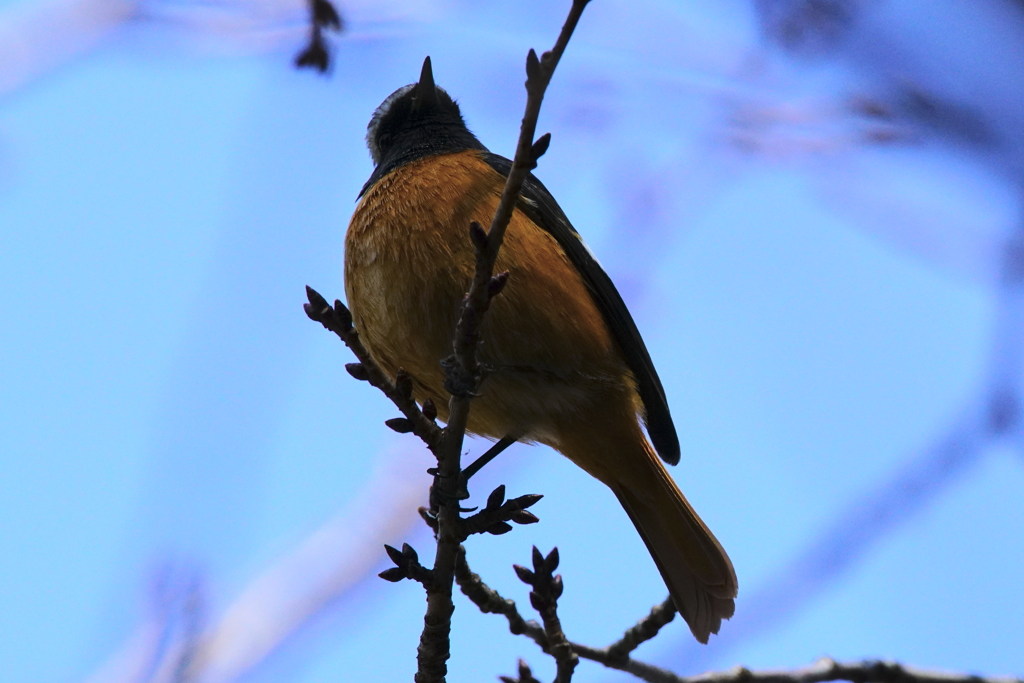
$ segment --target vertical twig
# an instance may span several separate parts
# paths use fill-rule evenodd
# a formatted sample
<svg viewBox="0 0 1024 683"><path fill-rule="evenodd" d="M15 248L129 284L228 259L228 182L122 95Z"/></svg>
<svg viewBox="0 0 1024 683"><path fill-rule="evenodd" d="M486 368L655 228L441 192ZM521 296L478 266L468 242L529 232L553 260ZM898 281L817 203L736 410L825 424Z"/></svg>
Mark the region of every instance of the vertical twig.
<svg viewBox="0 0 1024 683"><path fill-rule="evenodd" d="M513 566L518 577L533 588L529 596L531 604L541 615L546 639L545 651L552 655L556 661L557 671L555 683L570 683L574 670L578 663L579 657L563 631L557 612L557 601L563 591L563 583L561 575L552 575L559 563L559 554L556 547L546 557L534 546L532 554L533 571L518 565Z"/></svg>
<svg viewBox="0 0 1024 683"><path fill-rule="evenodd" d="M424 625L417 652L418 669L415 678L416 683L435 683L444 681L447 673L447 661L450 656L450 637L451 617L454 611L452 594L456 557L460 542L459 534L461 519L458 496L461 451L466 425L467 410L461 416L461 421L455 421L455 413L444 430L440 445L436 452L438 459L438 467L431 493L432 505L437 505L437 546L433 570L434 580L427 586L427 608L424 618ZM458 399L452 397L452 405Z"/></svg>
<svg viewBox="0 0 1024 683"><path fill-rule="evenodd" d="M431 501L437 508L438 531L433 581L428 589L427 606L418 652L417 683L440 683L445 679L450 651L450 629L453 610L452 593L461 522L458 496L461 467L460 457L472 398L480 383L480 372L476 359L476 349L481 325L492 298L497 295L507 278L506 274L493 275L495 262L525 178L547 147L550 137L546 135L534 143L537 120L547 86L584 9L589 0L575 0L553 49L539 59L531 49L527 59L527 102L515 156L498 208L486 233L476 222L470 226L470 235L475 247L475 272L456 330L446 386L451 393L449 419L437 455L439 461Z"/></svg>
<svg viewBox="0 0 1024 683"><path fill-rule="evenodd" d="M527 101L515 154L498 207L486 233L478 226L470 229L477 253L475 274L464 309L457 326L454 347L455 360L464 386L477 377L476 350L480 325L489 301L488 291L492 278L496 260L526 177L537 166L537 161L547 149L550 139L549 133L534 141L538 117L546 89L577 24L589 0L574 0L571 9L553 49L538 58L534 50L529 51L526 64L527 78L526 85ZM458 408L468 411L468 402Z"/></svg>

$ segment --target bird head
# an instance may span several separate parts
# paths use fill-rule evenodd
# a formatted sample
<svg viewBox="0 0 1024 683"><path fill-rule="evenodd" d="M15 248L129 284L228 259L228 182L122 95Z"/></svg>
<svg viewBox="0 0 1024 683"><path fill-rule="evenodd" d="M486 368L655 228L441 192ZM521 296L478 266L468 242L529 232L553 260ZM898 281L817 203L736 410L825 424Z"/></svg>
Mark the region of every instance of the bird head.
<svg viewBox="0 0 1024 683"><path fill-rule="evenodd" d="M435 85L429 55L424 61L418 82L401 87L384 100L374 113L368 125L366 141L376 167L387 166L389 170L415 159L435 154L485 148L466 127L458 105L445 90Z"/></svg>

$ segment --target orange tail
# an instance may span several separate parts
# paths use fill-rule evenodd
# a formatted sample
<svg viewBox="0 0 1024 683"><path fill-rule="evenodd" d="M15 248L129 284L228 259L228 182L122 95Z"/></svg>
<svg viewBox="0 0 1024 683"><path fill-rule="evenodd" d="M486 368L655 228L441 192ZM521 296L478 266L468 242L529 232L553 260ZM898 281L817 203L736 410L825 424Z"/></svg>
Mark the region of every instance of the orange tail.
<svg viewBox="0 0 1024 683"><path fill-rule="evenodd" d="M621 439L596 438L592 433L580 439L565 439L560 448L565 455L609 486L615 494L646 544L668 588L677 609L699 642L707 644L710 633L718 633L722 620L733 616L738 586L732 563L719 542L693 509L670 477L637 425L634 433Z"/></svg>

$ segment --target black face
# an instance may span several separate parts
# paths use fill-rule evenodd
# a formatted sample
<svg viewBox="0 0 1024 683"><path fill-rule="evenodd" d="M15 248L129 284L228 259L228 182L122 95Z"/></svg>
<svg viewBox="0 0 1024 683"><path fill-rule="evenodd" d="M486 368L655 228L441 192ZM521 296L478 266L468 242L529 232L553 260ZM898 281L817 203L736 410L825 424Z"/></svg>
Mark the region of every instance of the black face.
<svg viewBox="0 0 1024 683"><path fill-rule="evenodd" d="M376 168L361 194L387 173L414 160L428 156L474 149L487 150L466 127L457 104L444 90L434 84L430 60L428 56L424 62L419 82L402 87L390 95L376 110L368 126L367 143Z"/></svg>

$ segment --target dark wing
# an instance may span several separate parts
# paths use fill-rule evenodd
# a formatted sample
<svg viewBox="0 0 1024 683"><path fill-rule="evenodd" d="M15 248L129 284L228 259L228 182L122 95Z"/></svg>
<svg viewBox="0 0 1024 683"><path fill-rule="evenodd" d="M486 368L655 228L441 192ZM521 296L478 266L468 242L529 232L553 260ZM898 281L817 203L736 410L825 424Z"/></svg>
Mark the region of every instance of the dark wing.
<svg viewBox="0 0 1024 683"><path fill-rule="evenodd" d="M556 239L584 280L607 323L637 381L639 393L645 407L644 423L656 451L665 462L674 465L678 463L680 456L679 444L662 385L640 334L626 306L611 280L591 253L551 195L540 181L530 174L524 183L518 208ZM513 164L507 159L489 152L482 152L482 159L506 178Z"/></svg>

